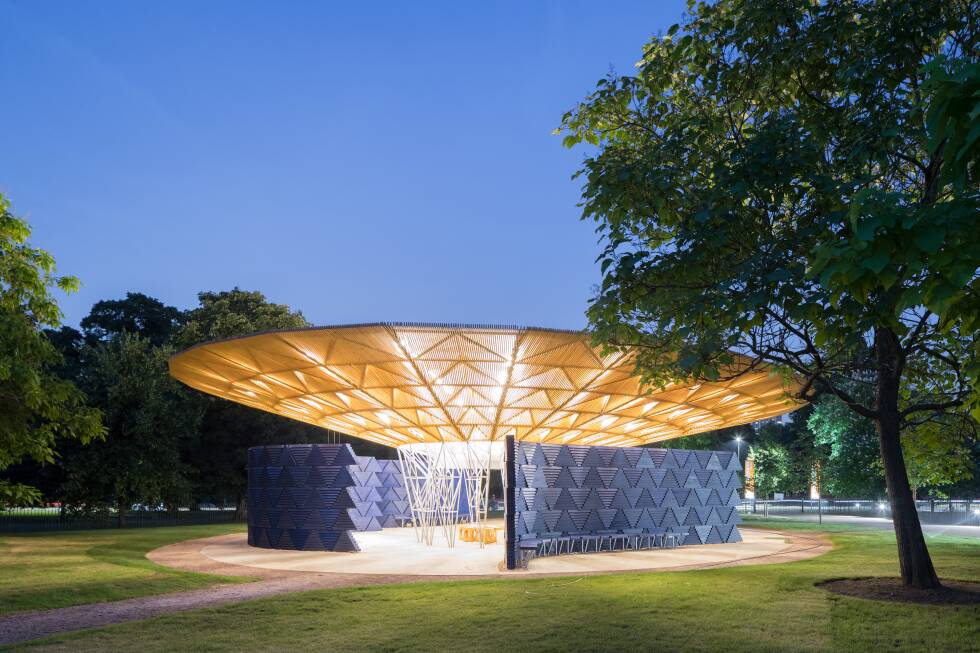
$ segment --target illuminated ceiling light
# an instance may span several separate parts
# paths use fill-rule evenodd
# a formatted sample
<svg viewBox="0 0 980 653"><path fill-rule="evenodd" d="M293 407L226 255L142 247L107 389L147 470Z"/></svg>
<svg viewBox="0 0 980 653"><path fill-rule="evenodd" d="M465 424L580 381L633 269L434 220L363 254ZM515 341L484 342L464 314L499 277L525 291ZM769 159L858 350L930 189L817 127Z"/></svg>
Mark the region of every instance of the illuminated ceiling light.
<svg viewBox="0 0 980 653"><path fill-rule="evenodd" d="M334 371L325 366L321 365L316 367L319 372L326 377L331 380L339 382L344 385L348 385L348 381L343 377Z"/></svg>
<svg viewBox="0 0 980 653"><path fill-rule="evenodd" d="M308 350L302 350L303 355L313 364L317 365L321 362L313 352Z"/></svg>

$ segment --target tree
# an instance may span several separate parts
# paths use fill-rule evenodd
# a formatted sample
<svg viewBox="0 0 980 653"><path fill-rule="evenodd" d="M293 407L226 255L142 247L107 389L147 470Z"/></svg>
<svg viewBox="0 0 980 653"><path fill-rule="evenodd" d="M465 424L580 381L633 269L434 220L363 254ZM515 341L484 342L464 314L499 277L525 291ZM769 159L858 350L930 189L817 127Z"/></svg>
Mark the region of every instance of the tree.
<svg viewBox="0 0 980 653"><path fill-rule="evenodd" d="M158 300L141 293L128 292L125 299L117 300L103 300L96 303L86 317L81 320L80 324L89 341L105 341L120 333L138 334L149 341L152 345L161 345L169 341L181 324L184 315L179 309L164 304Z"/></svg>
<svg viewBox="0 0 980 653"><path fill-rule="evenodd" d="M961 414L950 414L911 428L903 435L902 446L910 483L914 494L921 488L939 489L973 478L974 462L970 445L976 434L976 425L970 416Z"/></svg>
<svg viewBox="0 0 980 653"><path fill-rule="evenodd" d="M199 498L234 498L241 515L245 511L247 451L249 447L285 443L302 443L350 440L345 436L314 426L210 396L198 395L205 404L200 437L185 453L185 459L197 472L194 494ZM199 306L188 313L186 323L175 337L181 348L185 348L209 340L239 336L264 331L308 327L309 323L299 311L293 311L286 305L268 302L263 293L235 288L229 291L199 293ZM384 454L386 447L358 441L358 450L366 455Z"/></svg>
<svg viewBox="0 0 980 653"><path fill-rule="evenodd" d="M236 287L230 291L212 292L202 292L198 294L199 306L188 312L186 322L177 334L176 340L178 347L185 348L206 341L249 334L261 331L310 327L300 311L292 311L287 305L270 303L260 291L245 291Z"/></svg>
<svg viewBox="0 0 980 653"><path fill-rule="evenodd" d="M980 438L975 431L970 445L971 473L969 478L962 479L949 486L942 487L943 494L950 497L980 497Z"/></svg>
<svg viewBox="0 0 980 653"><path fill-rule="evenodd" d="M42 329L59 327L62 315L51 292L55 289L65 292L74 292L80 283L73 277L56 275L55 264L50 254L29 244L30 228L27 223L11 214L9 201L0 194L0 471L26 457L41 462L52 462L56 456L54 445L58 438L74 439L85 443L103 434L99 413L85 405L85 398L73 384L58 377L52 369L62 362L59 354ZM0 479L0 502L17 504L35 502L41 497L31 486Z"/></svg>
<svg viewBox="0 0 980 653"><path fill-rule="evenodd" d="M759 426L753 444L765 445L769 444L778 446L785 454L785 470L781 477L781 485L776 489L789 493L807 495L814 480L815 471L822 469L826 455L825 448L816 446L812 432L805 426L809 411L809 407L804 407L785 420L769 420Z"/></svg>
<svg viewBox="0 0 980 653"><path fill-rule="evenodd" d="M149 506L178 504L187 497L189 489L185 467L180 460L181 444L196 435L200 420L200 412L187 396L188 391L167 374L167 361L173 350L168 347L157 347L141 336L123 332L108 341L86 348L81 384L91 401L103 411L108 431L106 440L74 449L64 462L66 471L65 500L72 509L86 512L115 508L120 524L124 525L125 514L134 503Z"/></svg>
<svg viewBox="0 0 980 653"><path fill-rule="evenodd" d="M245 500L247 449L252 446L285 442L298 443L322 441L328 434L323 430L214 397L196 394L204 410L200 434L185 451L185 459L195 470L194 497L214 500L225 497L233 498L243 513ZM300 312L294 312L288 306L268 302L261 292L236 289L228 291L199 293L199 306L188 313L186 322L176 336L176 340L182 349L204 341L248 334L261 331L308 327L308 323Z"/></svg>
<svg viewBox="0 0 980 653"><path fill-rule="evenodd" d="M882 489L883 470L878 451L876 431L874 423L851 410L836 397L824 396L818 402L808 423L817 443L829 447L829 455L823 467L823 483L828 492L841 496L876 496ZM903 430L901 444L910 486L915 496L919 490L927 489L935 491L972 478L975 465L971 444L976 437L976 423L969 415L945 414L916 425L911 425ZM855 396L861 392L861 388L853 388Z"/></svg>
<svg viewBox="0 0 980 653"><path fill-rule="evenodd" d="M815 443L826 448L828 452L821 471L821 491L836 497L877 497L883 495L884 489L877 437L873 423L849 408L837 398L827 395L817 401L807 423L808 428L814 435Z"/></svg>
<svg viewBox="0 0 980 653"><path fill-rule="evenodd" d="M790 474L790 456L784 445L771 441L764 441L751 446L749 456L755 465L754 488L756 494L766 498L777 491L785 489L784 485Z"/></svg>
<svg viewBox="0 0 980 653"><path fill-rule="evenodd" d="M831 3L786 3L775 0L727 0L713 4L690 4L690 17L647 45L636 75L601 80L593 94L561 122L568 147L584 141L598 147L584 161L583 218L594 220L605 246L600 256L603 281L587 312L599 343L637 351L637 368L652 385L685 378L730 379L766 363L802 380L795 398L809 401L829 393L875 424L896 535L903 582L918 589L940 586L923 537L905 467L900 433L921 417L976 403L980 233L977 229L976 147L947 148L963 133L956 116L976 115L977 95L959 92L977 66L976 0L924 0L914 3L845 0ZM867 385L873 399L866 403L849 394L840 380Z"/></svg>

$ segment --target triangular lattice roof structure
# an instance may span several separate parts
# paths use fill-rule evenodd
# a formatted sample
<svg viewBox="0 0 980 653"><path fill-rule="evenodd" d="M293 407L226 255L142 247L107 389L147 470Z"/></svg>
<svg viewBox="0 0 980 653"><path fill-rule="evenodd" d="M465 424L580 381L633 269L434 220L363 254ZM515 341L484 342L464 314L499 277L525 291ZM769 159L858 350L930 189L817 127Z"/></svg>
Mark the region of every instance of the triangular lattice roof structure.
<svg viewBox="0 0 980 653"><path fill-rule="evenodd" d="M761 367L728 381L675 384L663 389L642 388L629 352L602 356L584 333L536 328L386 323L276 331L202 344L174 356L170 362L171 375L188 385L209 394L393 447L416 442L498 440L511 433L519 440L565 444L636 446L772 417L792 411L801 405L787 398L786 380Z"/></svg>

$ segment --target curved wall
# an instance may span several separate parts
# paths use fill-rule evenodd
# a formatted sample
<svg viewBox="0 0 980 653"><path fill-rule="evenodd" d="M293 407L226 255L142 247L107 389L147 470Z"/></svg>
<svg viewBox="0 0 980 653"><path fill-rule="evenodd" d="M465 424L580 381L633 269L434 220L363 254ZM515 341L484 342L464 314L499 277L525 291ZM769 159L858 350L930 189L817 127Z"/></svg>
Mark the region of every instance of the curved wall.
<svg viewBox="0 0 980 653"><path fill-rule="evenodd" d="M359 551L353 532L370 531L396 525L411 515L398 461L356 456L349 444L303 444L253 447L248 451L248 541L251 546L278 549L343 551Z"/></svg>
<svg viewBox="0 0 980 653"><path fill-rule="evenodd" d="M737 511L740 463L732 452L667 449L538 444L527 442L512 442L506 467L513 486L508 517L508 567L515 565L519 540L590 534L621 533L675 533L683 545L741 542L737 524L741 521Z"/></svg>

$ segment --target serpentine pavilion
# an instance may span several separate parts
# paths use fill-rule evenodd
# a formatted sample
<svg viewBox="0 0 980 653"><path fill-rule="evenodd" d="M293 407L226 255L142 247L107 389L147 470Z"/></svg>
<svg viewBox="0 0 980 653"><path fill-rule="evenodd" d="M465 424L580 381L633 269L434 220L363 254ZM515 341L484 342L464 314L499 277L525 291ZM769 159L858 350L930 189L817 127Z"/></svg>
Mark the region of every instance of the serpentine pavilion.
<svg viewBox="0 0 980 653"><path fill-rule="evenodd" d="M637 550L740 541L737 511L740 462L732 453L655 448L657 443L711 430L779 416L800 407L790 398L795 382L737 354L732 372L718 381L697 380L656 389L643 386L631 351L601 352L584 332L525 327L396 323L376 323L267 332L201 344L172 357L170 374L193 389L395 449L389 461L357 455L349 445L288 445L252 448L249 458L249 544L262 548L316 551L358 551L362 533L386 531L411 532L419 546L453 549L461 540L481 549L500 544L509 569L549 554ZM489 518L493 473L499 472L505 513L502 527Z"/></svg>

